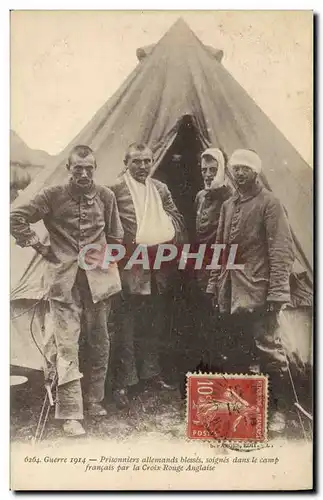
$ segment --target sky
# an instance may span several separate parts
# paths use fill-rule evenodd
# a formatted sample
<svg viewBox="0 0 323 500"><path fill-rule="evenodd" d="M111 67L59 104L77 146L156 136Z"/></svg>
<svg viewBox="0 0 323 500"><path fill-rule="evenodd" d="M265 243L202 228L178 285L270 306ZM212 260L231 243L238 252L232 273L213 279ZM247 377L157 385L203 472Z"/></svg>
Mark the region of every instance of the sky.
<svg viewBox="0 0 323 500"><path fill-rule="evenodd" d="M223 64L295 147L307 162L312 165L312 99L312 75L313 71L312 50L312 13L308 11L174 11L118 12L114 11L12 11L11 16L11 126L30 147L57 154L69 143L116 90L137 64L136 48L157 42L178 18L182 17L203 43L224 50Z"/></svg>

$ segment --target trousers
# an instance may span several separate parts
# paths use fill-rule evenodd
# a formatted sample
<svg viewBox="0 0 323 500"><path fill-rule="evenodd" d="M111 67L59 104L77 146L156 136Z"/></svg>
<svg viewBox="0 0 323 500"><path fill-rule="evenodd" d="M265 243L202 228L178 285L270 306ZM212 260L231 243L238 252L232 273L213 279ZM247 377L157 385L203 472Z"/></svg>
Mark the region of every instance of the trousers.
<svg viewBox="0 0 323 500"><path fill-rule="evenodd" d="M141 380L147 380L160 374L161 370L159 357L160 351L160 344L162 339L165 322L165 300L163 294L142 295L124 294L118 309L118 319L119 329L115 336L113 353L114 373L114 379L113 383L114 389L119 389L135 385Z"/></svg>
<svg viewBox="0 0 323 500"><path fill-rule="evenodd" d="M185 294L185 308L181 313L180 325L181 333L179 337L179 352L177 359L180 377L180 386L183 397L186 392L186 373L198 371L207 372L218 372L223 373L225 369L224 353L227 352L228 333L224 321L217 317L211 302L212 296L204 292L196 281L191 280L189 289Z"/></svg>
<svg viewBox="0 0 323 500"><path fill-rule="evenodd" d="M107 372L110 349L110 342L107 324L111 307L109 299L94 304L85 273L79 269L72 291L73 303L65 303L55 300L50 300L50 311L55 347L55 363L58 377L55 418L60 419L83 419L83 402L81 380L84 373L83 385L84 403L101 402L104 398L105 381ZM82 374L80 370L79 354L81 359Z"/></svg>
<svg viewBox="0 0 323 500"><path fill-rule="evenodd" d="M251 364L259 364L264 373L277 374L287 371L287 363L285 354L283 350L279 333L279 318L277 312L268 312L263 309L256 311L230 315L223 315L222 320L228 335L226 346L228 361L235 370L248 370Z"/></svg>
<svg viewBox="0 0 323 500"><path fill-rule="evenodd" d="M287 383L287 378L288 362L282 344L280 337L280 330L279 313L275 312L267 312L263 307L256 311L229 315L223 315L222 320L226 332L228 336L226 342L224 352L227 358L225 369L230 373L246 373L250 372L251 366L255 366L255 370L260 372L269 376L270 409L279 410L283 411L286 407L286 401L291 395L291 388Z"/></svg>

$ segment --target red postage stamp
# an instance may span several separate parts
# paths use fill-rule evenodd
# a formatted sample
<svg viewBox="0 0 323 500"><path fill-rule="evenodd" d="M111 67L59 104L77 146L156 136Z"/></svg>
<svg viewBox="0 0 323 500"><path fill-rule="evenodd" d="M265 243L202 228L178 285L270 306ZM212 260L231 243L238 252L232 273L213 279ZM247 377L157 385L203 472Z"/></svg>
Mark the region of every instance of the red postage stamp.
<svg viewBox="0 0 323 500"><path fill-rule="evenodd" d="M252 441L261 442L267 440L267 423L268 379L263 375L209 374L187 373L187 436L192 439L212 439L224 441Z"/></svg>

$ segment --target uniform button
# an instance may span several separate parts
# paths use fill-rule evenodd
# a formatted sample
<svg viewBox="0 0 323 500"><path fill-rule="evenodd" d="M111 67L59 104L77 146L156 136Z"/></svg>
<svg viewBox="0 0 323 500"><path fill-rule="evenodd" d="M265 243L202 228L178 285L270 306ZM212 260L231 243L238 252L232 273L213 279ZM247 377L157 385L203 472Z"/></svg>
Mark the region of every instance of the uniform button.
<svg viewBox="0 0 323 500"><path fill-rule="evenodd" d="M81 214L81 219L85 219L86 218L86 214L84 213Z"/></svg>

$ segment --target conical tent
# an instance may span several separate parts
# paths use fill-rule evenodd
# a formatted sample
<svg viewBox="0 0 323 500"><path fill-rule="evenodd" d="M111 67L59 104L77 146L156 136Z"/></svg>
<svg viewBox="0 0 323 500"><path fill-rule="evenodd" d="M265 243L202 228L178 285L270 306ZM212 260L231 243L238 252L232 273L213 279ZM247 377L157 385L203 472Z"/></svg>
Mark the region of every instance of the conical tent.
<svg viewBox="0 0 323 500"><path fill-rule="evenodd" d="M153 149L156 162L153 168L157 169L175 139L183 116L188 115L192 118L202 146L220 147L229 155L237 148L249 148L257 151L263 162L262 180L283 203L287 211L297 247L299 260L310 275L312 264L312 170L288 141L252 99L221 64L222 52L203 45L181 18L170 29L156 45L144 48L137 52L140 62L119 89L97 113L87 125L61 153L50 162L13 204L14 207L28 200L44 187L66 182L66 161L71 148L77 144L87 144L94 149L98 162L97 182L107 185L112 184L123 169L123 159L126 146L135 141L148 143ZM28 324L30 312L23 316L23 309L32 307L32 302L43 297L42 278L42 262L32 249L21 249L12 245L12 303L13 317L18 309L19 313L12 325L12 363L35 367L41 363L41 355L32 347ZM22 339L19 344L33 350L36 356L26 359L26 352L18 354L16 337ZM38 232L44 234L44 228L39 223Z"/></svg>

